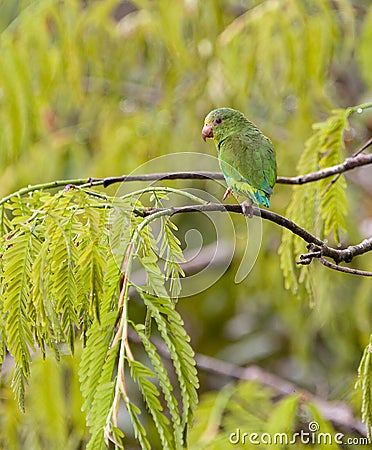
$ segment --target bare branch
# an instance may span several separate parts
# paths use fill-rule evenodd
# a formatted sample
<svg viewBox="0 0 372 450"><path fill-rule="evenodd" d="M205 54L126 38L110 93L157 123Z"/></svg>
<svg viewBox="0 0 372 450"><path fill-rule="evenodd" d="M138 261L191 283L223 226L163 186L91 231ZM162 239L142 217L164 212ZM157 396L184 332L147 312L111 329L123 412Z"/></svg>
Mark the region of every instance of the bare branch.
<svg viewBox="0 0 372 450"><path fill-rule="evenodd" d="M0 199L0 206L11 200L15 196L23 196L35 191L42 190L48 190L63 187L67 190L76 186L84 188L90 188L94 186L100 186L107 187L115 183L139 181L152 181L165 180L188 179L203 179L224 180L222 172L196 171L198 172L171 172L131 175L123 175L115 177L99 178L85 178L58 180L25 187ZM372 163L372 154L362 154L360 153L372 144L372 138L358 150L351 157L346 159L342 164L337 165L315 172L294 177L277 177L277 183L295 185L299 185L325 178L351 170L355 168L370 164Z"/></svg>
<svg viewBox="0 0 372 450"><path fill-rule="evenodd" d="M310 263L313 258L329 257L337 263L343 262L350 263L354 256L360 255L368 252L372 250L372 237L364 240L360 243L355 245L351 245L343 249L336 249L327 245L319 238L315 236L289 219L271 211L253 206L253 215L261 217L287 229L308 243L307 248L309 252L300 256L299 264L305 265ZM168 208L170 215L194 212L226 212L243 213L240 204L228 204L227 205L212 203L202 205L190 205L179 207ZM137 212L144 217L158 213L166 210L161 208L148 208ZM351 269L347 272L365 276L364 271L359 271L355 269Z"/></svg>
<svg viewBox="0 0 372 450"><path fill-rule="evenodd" d="M295 384L278 376L268 372L258 366L254 365L246 367L241 367L229 362L224 361L202 354L195 354L195 360L199 369L214 374L240 380L255 381L263 385L271 388L283 396L293 395L295 393L299 395L306 401L314 403L325 418L338 427L345 427L348 429L357 430L361 435L365 436L365 427L363 423L354 418L351 410L347 405L340 402L329 401L317 396L306 390L299 387Z"/></svg>
<svg viewBox="0 0 372 450"><path fill-rule="evenodd" d="M359 275L363 276L372 277L372 272L355 269L342 266L340 266L329 261L322 257L320 257L319 260L323 265L334 270L355 275Z"/></svg>
<svg viewBox="0 0 372 450"><path fill-rule="evenodd" d="M366 253L372 250L372 237L365 239L360 243L355 245L351 245L343 249L336 249L329 247L324 244L320 246L314 243L310 243L307 247L310 252L300 256L300 261L297 262L297 264L306 265L310 263L313 258L321 258L324 256L328 256L332 258L336 263L344 262L348 263L352 261L353 257L359 255ZM361 275L363 271L357 271L356 268L354 274ZM345 272L351 273L350 270L345 270ZM341 268L335 269L336 270L343 271ZM333 268L329 264L328 267Z"/></svg>
<svg viewBox="0 0 372 450"><path fill-rule="evenodd" d="M346 159L343 163L333 166L311 173L288 178L282 177L278 177L277 183L301 185L309 182L313 182L322 179L330 177L337 174L340 174L358 167L364 166L372 163L372 154L357 154L357 155Z"/></svg>
<svg viewBox="0 0 372 450"><path fill-rule="evenodd" d="M300 185L307 183L312 182L335 175L340 174L358 167L368 165L372 163L372 154L362 154L362 152L372 144L372 138L350 157L346 159L343 163L314 172L293 177L277 177L276 182L281 184ZM91 178L89 182L85 186L93 186L102 185L107 188L111 184L123 182L144 181L172 180L181 179L203 179L224 180L222 172L213 172L203 171L189 172L183 171L181 172L169 172L133 175L124 175L115 177L101 178Z"/></svg>
<svg viewBox="0 0 372 450"><path fill-rule="evenodd" d="M256 207L253 207L253 215L259 217L269 220L291 231L300 237L308 243L313 243L320 246L325 245L324 242L290 220L274 212ZM228 204L208 203L210 204L198 205L190 205L171 208L171 214L173 215L181 213L198 212L233 212L242 214L243 212L240 204ZM148 208L140 212L145 216L151 215L164 210L161 208Z"/></svg>
<svg viewBox="0 0 372 450"><path fill-rule="evenodd" d="M181 172L164 172L147 174L129 175L124 175L116 177L100 178L91 178L91 185L102 185L102 183L105 188L112 184L121 182L144 181L172 180L181 179L204 179L223 180L224 178L222 172L217 172L199 171L193 172L183 171Z"/></svg>
<svg viewBox="0 0 372 450"><path fill-rule="evenodd" d="M271 388L276 392L282 396L286 396L296 394L300 395L303 400L311 402L315 404L325 419L330 421L338 427L344 427L351 430L355 430L363 436L365 435L365 427L362 422L354 418L351 409L345 404L341 402L329 401L317 396L293 383L267 371L256 365L252 365L247 367L242 367L230 362L199 353L195 353L195 358L196 364L199 370L221 377L225 377L236 380L255 381L264 386ZM169 351L164 342L152 336L152 341L156 346L159 354L165 358L170 359ZM141 340L133 330L129 330L129 338L133 343L141 344Z"/></svg>
<svg viewBox="0 0 372 450"><path fill-rule="evenodd" d="M355 157L361 153L370 146L372 145L372 138L370 138L367 142L362 145L356 152L354 152L352 156Z"/></svg>

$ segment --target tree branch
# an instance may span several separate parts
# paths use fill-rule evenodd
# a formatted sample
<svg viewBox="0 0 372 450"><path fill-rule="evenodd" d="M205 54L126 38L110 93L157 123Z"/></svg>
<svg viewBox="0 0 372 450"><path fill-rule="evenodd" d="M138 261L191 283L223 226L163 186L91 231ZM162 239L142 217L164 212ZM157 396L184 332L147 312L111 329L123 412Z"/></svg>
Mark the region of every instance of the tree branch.
<svg viewBox="0 0 372 450"><path fill-rule="evenodd" d="M337 165L333 166L311 173L288 178L282 177L278 177L277 182L284 184L300 185L311 182L330 177L334 175L340 174L358 167L364 166L372 163L372 154L358 154L357 156L348 158L342 163Z"/></svg>
<svg viewBox="0 0 372 450"><path fill-rule="evenodd" d="M309 264L313 258L321 258L324 256L328 256L332 258L336 263L344 262L348 263L352 261L353 257L359 255L366 253L372 250L372 237L364 239L361 243L355 245L351 245L343 249L336 249L326 246L323 242L323 246L320 246L315 243L311 243L307 246L309 253L301 255L298 264L305 265ZM351 273L358 274L362 274L361 271L352 272L346 269L345 272ZM341 267L334 270L344 271ZM334 268L329 265L326 267ZM320 261L325 265L324 261Z"/></svg>
<svg viewBox="0 0 372 450"><path fill-rule="evenodd" d="M309 252L300 256L300 260L297 264L305 265L310 264L313 258L323 258L322 263L329 268L339 267L331 263L332 267L323 262L325 256L333 259L337 264L341 262L350 263L354 256L360 255L368 252L372 250L372 237L364 240L360 243L355 245L351 245L343 249L336 249L327 245L319 238L315 236L289 219L271 211L253 206L253 216L261 217L287 229L308 243L307 248ZM203 205L190 205L179 207L167 208L169 215L194 212L226 212L243 213L241 205L237 204L229 204L225 205L221 204L210 203ZM152 215L167 210L164 208L148 208L136 212L144 217ZM356 269L350 269L346 271L350 273L369 276L369 272L359 271ZM338 270L343 271L344 268Z"/></svg>
<svg viewBox="0 0 372 450"><path fill-rule="evenodd" d="M308 253L301 255L299 264L305 265L310 263L313 258L322 258L320 262L329 268L343 272L367 276L371 276L369 272L337 266L324 259L324 257L330 257L337 264L341 262L350 262L354 256L362 254L372 250L372 238L366 239L359 244L342 249L337 249L327 246L323 241L288 219L270 211L254 207L254 215L258 216L271 221L289 230L301 238L310 245ZM78 186L82 188L90 188L94 186L102 186L107 187L113 183L136 181L150 181L184 179L208 179L223 180L223 174L218 172L197 171L199 172L172 172L132 175L124 175L116 177L98 178L86 178L67 180L60 180L26 187L1 199L0 206L10 200L15 196L22 196L34 191L62 187L68 189ZM372 154L361 153L372 144L372 138L365 143L350 157L346 159L343 163L314 172L294 177L277 177L277 183L299 185L337 175L331 182L335 182L340 174L358 167L364 166L372 163ZM195 205L169 209L171 215L184 212L200 211L201 212L214 211L242 213L240 205L206 204L208 205ZM145 217L163 210L148 209L134 212Z"/></svg>
<svg viewBox="0 0 372 450"><path fill-rule="evenodd" d="M357 167L365 166L372 163L372 154L362 154L362 152L372 144L372 138L350 157L346 159L343 163L314 172L293 177L277 177L276 182L281 184L300 185L307 183L312 182L351 170ZM85 186L92 186L103 185L105 188L112 184L122 182L145 181L171 180L182 179L203 179L224 180L222 172L211 172L205 171L189 172L183 171L181 172L168 172L147 174L131 175L124 175L115 177L99 178L91 178Z"/></svg>
<svg viewBox="0 0 372 450"><path fill-rule="evenodd" d="M196 171L198 172L170 172L134 175L123 175L115 177L97 178L85 178L58 180L25 187L0 199L0 206L11 200L15 196L23 196L35 191L42 190L48 190L60 187L64 187L68 189L78 186L85 188L90 188L94 186L100 186L107 187L115 183L139 181L152 181L165 180L188 179L203 179L224 180L222 172ZM277 183L295 185L299 185L315 181L348 171L372 163L372 154L362 154L360 153L372 144L372 138L358 150L349 158L342 163L322 170L294 177L277 177Z"/></svg>
<svg viewBox="0 0 372 450"><path fill-rule="evenodd" d="M221 377L225 377L236 380L256 381L260 384L271 388L282 396L288 396L296 393L301 396L304 400L314 403L326 420L328 420L338 427L344 427L350 430L355 430L363 436L365 435L365 427L362 422L354 418L351 410L346 404L339 402L329 401L317 396L293 383L267 371L256 365L252 365L247 367L242 367L230 362L221 360L204 354L196 353L195 358L196 364L199 370ZM169 351L164 342L152 336L152 341L156 345L158 353L169 360L170 357ZM129 329L129 338L133 343L142 344L142 342L134 331Z"/></svg>
<svg viewBox="0 0 372 450"><path fill-rule="evenodd" d="M358 150L353 153L352 157L356 157L357 156L370 146L372 145L372 138L370 138L367 142L362 145Z"/></svg>
<svg viewBox="0 0 372 450"><path fill-rule="evenodd" d="M320 257L319 260L323 265L334 270L339 271L345 273L370 277L372 277L372 272L355 269L341 266L339 266L329 261L322 257Z"/></svg>
<svg viewBox="0 0 372 450"><path fill-rule="evenodd" d="M299 387L293 383L278 376L268 372L258 366L254 365L246 367L241 367L230 362L224 361L202 354L196 354L195 358L198 368L209 373L213 373L220 376L226 376L230 378L240 380L255 381L264 386L270 387L283 396L293 395L295 393L299 394L305 400L315 404L325 419L328 420L338 427L345 427L351 430L356 430L363 436L365 436L365 427L362 422L354 418L351 410L345 403L329 401L315 395L308 391Z"/></svg>

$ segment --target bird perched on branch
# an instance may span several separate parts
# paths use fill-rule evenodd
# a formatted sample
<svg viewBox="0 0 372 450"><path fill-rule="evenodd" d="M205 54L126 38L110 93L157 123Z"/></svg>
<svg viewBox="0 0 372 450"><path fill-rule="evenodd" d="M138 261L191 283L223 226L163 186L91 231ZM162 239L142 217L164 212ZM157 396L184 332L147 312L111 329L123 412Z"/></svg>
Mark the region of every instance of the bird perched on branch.
<svg viewBox="0 0 372 450"><path fill-rule="evenodd" d="M227 198L232 191L247 198L241 205L244 214L252 218L253 214L252 204L270 207L270 199L276 179L276 161L274 148L270 140L251 122L239 111L229 108L220 108L211 111L206 117L202 131L202 137L205 142L207 138L213 138L217 149L220 166L228 187L223 198Z"/></svg>

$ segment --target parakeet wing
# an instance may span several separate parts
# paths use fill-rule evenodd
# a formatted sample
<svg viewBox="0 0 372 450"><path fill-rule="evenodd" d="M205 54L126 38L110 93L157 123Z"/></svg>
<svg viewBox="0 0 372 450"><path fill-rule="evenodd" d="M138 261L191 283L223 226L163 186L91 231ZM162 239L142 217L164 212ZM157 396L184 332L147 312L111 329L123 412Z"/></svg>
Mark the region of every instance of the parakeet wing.
<svg viewBox="0 0 372 450"><path fill-rule="evenodd" d="M225 176L236 179L238 172L243 179L256 189L261 189L269 195L272 193L272 188L275 183L276 177L276 167L275 152L271 143L259 130L255 129L246 132L239 132L235 133L222 142L220 148L220 159L229 165L224 165L223 169Z"/></svg>

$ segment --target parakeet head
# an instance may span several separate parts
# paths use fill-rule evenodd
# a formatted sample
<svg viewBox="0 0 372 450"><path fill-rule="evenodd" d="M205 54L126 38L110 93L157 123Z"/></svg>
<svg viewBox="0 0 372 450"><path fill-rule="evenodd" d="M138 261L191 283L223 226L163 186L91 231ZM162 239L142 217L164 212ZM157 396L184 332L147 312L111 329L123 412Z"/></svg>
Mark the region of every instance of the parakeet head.
<svg viewBox="0 0 372 450"><path fill-rule="evenodd" d="M219 108L214 110L213 110L207 115L205 119L204 124L202 131L202 137L204 141L208 138L213 138L217 143L224 139L229 135L233 133L243 125L247 123L247 119L240 111L229 108Z"/></svg>

